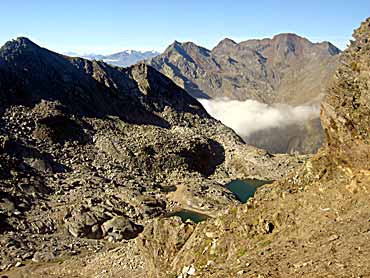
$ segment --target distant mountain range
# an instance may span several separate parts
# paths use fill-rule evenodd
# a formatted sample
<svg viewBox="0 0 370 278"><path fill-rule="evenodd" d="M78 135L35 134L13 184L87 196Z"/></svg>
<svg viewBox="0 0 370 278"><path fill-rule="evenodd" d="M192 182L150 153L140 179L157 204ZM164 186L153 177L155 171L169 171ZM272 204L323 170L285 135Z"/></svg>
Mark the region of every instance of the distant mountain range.
<svg viewBox="0 0 370 278"><path fill-rule="evenodd" d="M338 64L341 51L329 42L314 43L303 37L291 33L277 34L272 38L247 40L239 43L227 38L219 42L217 46L210 50L190 42L181 43L176 41L167 48L164 53L149 60L149 64L170 78L178 85L197 98L225 99L243 101L251 99L270 105L278 103L288 104L292 107L306 105L318 107ZM272 152L295 152L308 153L317 151L323 141L323 134L318 113L314 118L310 116L306 122L302 120L293 125L265 130L244 138L249 143L258 147L264 148ZM246 117L240 112L224 110L223 114L228 118L230 113L239 113L238 117ZM261 110L255 112L261 115ZM239 124L239 129L244 129Z"/></svg>
<svg viewBox="0 0 370 278"><path fill-rule="evenodd" d="M137 63L140 61L146 60L155 57L161 53L154 51L144 51L128 50L108 55L94 54L95 53L89 54L85 54L81 55L77 53L73 52L68 52L64 54L71 56L78 56L90 60L101 60L112 65L123 67L127 67Z"/></svg>
<svg viewBox="0 0 370 278"><path fill-rule="evenodd" d="M340 50L329 42L313 43L307 39L291 33L275 35L272 39L249 40L238 43L228 38L221 41L217 46L210 50L190 42L181 43L176 41L167 48L164 53L151 59L150 64L169 77L195 97L215 98L220 97L241 100L252 99L267 103L274 103L279 102L293 104L302 104L313 100L322 95L328 81L333 74L338 62Z"/></svg>
<svg viewBox="0 0 370 278"><path fill-rule="evenodd" d="M162 54L152 51L144 52L129 50L110 55L88 54L81 57L91 60L101 60L112 65L126 67L144 60L150 65L171 79L195 98L236 100L243 101L250 99L267 104L281 103L293 106L308 105L318 107L324 95L325 91L338 64L341 51L335 46L329 42L314 43L305 38L292 33L277 34L272 38L247 40L238 43L230 39L226 38L217 44L212 50L199 46L192 42L181 43L176 41L168 47ZM243 139L249 143L272 152L290 153L294 152L307 153L315 152L321 145L323 136L318 113L313 117L309 115L307 122L297 122L296 124L259 132ZM79 56L74 53L66 53L71 56Z"/></svg>

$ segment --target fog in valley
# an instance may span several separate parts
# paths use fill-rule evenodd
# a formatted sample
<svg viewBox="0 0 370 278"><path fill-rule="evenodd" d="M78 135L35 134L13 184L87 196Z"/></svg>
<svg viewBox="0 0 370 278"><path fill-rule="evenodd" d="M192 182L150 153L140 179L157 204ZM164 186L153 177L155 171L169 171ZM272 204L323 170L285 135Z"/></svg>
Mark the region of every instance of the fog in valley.
<svg viewBox="0 0 370 278"><path fill-rule="evenodd" d="M270 105L253 100L240 101L227 99L213 99L209 100L203 99L198 99L209 113L214 117L233 129L248 143L255 146L266 149L272 152L304 152L304 146L313 142L304 142L309 136L313 136L312 132L320 133L321 128L319 120L320 106L316 104L293 106L285 104L276 104ZM321 141L321 137L316 133L314 141Z"/></svg>

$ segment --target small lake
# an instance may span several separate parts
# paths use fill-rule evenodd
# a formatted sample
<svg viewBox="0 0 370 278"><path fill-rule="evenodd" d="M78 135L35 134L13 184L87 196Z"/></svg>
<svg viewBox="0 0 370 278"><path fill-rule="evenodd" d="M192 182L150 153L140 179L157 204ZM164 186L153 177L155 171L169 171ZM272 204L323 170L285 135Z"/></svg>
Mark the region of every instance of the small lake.
<svg viewBox="0 0 370 278"><path fill-rule="evenodd" d="M211 217L204 214L199 213L194 211L183 209L170 214L170 217L175 216L176 216L180 217L183 222L185 222L188 220L190 220L194 222L194 223L198 223L206 220Z"/></svg>
<svg viewBox="0 0 370 278"><path fill-rule="evenodd" d="M224 186L232 192L233 192L237 199L244 203L251 197L253 197L254 194L258 187L259 187L265 184L269 184L273 182L274 181L270 181L251 179L248 179L244 180L234 180Z"/></svg>

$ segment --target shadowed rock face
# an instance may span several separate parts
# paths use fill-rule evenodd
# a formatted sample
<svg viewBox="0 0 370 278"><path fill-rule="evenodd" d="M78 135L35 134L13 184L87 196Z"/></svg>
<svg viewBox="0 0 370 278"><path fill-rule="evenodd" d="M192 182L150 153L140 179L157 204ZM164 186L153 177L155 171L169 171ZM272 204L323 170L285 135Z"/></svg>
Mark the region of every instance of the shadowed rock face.
<svg viewBox="0 0 370 278"><path fill-rule="evenodd" d="M19 104L28 106L37 104L41 99L58 101L71 112L85 116L103 117L107 114L117 116L126 121L139 124L153 124L169 128L171 124L163 117L159 117L155 113L162 113L165 105L178 112L198 114L203 117L207 117L207 114L198 102L176 86L169 80L155 70L143 64L126 69L120 68L113 68L102 62L90 61L79 58L70 58L44 49L25 38L19 38L5 44L0 50L0 80L3 105ZM180 95L173 95L176 90Z"/></svg>
<svg viewBox="0 0 370 278"><path fill-rule="evenodd" d="M253 133L247 140L248 144L267 150L273 153L316 153L324 140L324 135L322 131L321 123L319 118L315 117L302 123L301 122L281 127L266 129Z"/></svg>
<svg viewBox="0 0 370 278"><path fill-rule="evenodd" d="M197 142L194 143L194 147L189 151L184 151L180 154L186 159L188 166L189 170L196 171L206 176L212 175L216 169L216 167L224 162L225 156L224 148L218 142L213 140L209 140L209 141L205 143Z"/></svg>

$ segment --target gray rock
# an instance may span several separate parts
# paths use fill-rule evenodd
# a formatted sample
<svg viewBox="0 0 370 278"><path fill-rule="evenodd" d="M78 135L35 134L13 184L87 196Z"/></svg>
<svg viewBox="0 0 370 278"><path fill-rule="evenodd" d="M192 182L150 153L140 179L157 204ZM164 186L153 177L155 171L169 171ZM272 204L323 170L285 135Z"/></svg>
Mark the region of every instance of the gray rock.
<svg viewBox="0 0 370 278"><path fill-rule="evenodd" d="M15 204L7 198L4 198L0 200L0 211L5 211L3 212L11 213L15 211Z"/></svg>
<svg viewBox="0 0 370 278"><path fill-rule="evenodd" d="M57 257L56 256L53 252L43 251L39 251L34 254L32 260L34 262L48 262L53 260Z"/></svg>
<svg viewBox="0 0 370 278"><path fill-rule="evenodd" d="M40 171L44 171L51 170L52 168L48 162L42 159L30 159L25 161L33 168Z"/></svg>
<svg viewBox="0 0 370 278"><path fill-rule="evenodd" d="M116 216L102 224L101 229L102 227L103 235L112 237L115 241L119 241L125 239L131 239L136 237L139 233L143 231L143 227L140 225L138 225L129 220L129 218L122 216Z"/></svg>
<svg viewBox="0 0 370 278"><path fill-rule="evenodd" d="M84 237L92 239L102 239L103 235L100 225L106 221L110 217L106 215L98 212L91 211L90 209L83 207L74 210L70 213L65 216L64 221L69 232L71 234L75 237Z"/></svg>

